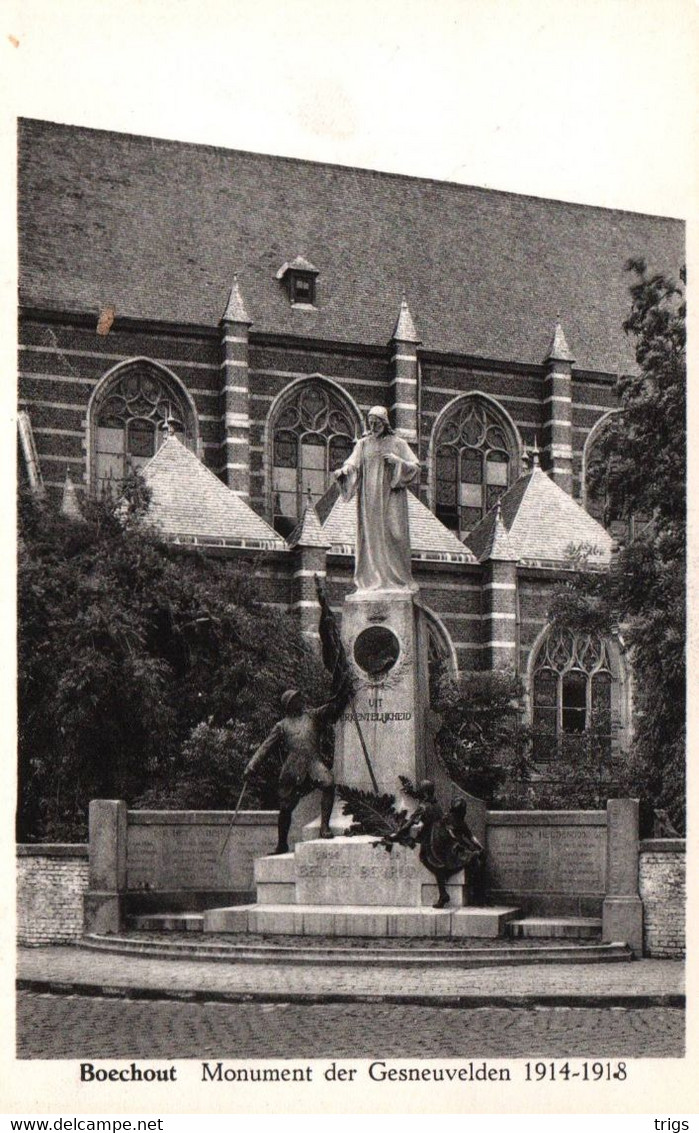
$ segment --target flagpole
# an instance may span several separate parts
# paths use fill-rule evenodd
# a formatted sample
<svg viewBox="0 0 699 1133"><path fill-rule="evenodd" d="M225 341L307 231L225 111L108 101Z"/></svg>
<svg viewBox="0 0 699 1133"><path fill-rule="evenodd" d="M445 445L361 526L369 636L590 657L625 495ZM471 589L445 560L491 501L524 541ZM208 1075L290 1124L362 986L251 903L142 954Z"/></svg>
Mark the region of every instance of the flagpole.
<svg viewBox="0 0 699 1133"><path fill-rule="evenodd" d="M357 731L365 760L374 790L376 794L380 793L368 752L361 728L357 714L355 703L355 695L353 692L351 700L351 709L352 715Z"/></svg>

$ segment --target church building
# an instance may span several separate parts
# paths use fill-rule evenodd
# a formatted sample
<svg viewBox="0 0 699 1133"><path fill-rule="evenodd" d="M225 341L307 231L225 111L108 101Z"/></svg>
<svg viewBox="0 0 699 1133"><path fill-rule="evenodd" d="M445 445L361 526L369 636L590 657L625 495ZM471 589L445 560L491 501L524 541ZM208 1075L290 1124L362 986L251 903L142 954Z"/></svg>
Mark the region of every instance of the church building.
<svg viewBox="0 0 699 1133"><path fill-rule="evenodd" d="M551 590L583 555L591 569L607 570L618 532L602 526L604 507L587 482L592 452L616 408L616 376L636 370L632 341L622 331L630 306L626 262L633 257L676 278L684 258L683 222L416 178L23 119L19 126L19 475L70 511L88 494L115 493L130 470L141 469L151 490L151 518L169 541L250 565L265 599L298 617L309 636L318 629L313 573L325 574L332 606L339 611L352 585L356 511L340 497L331 475L348 456L373 404L386 406L394 431L408 442L422 464L419 483L408 498L414 576L429 617L432 653L454 671L509 669L522 677L539 760L553 760L567 734L604 733L613 753L627 747L632 721L631 674L622 638L555 632L546 621Z"/></svg>

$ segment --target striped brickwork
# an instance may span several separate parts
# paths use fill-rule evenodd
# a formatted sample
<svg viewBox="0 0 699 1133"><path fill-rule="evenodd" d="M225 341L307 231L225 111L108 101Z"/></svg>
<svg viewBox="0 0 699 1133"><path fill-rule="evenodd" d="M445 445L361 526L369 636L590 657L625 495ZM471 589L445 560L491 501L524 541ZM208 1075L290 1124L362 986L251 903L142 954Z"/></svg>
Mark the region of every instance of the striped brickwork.
<svg viewBox="0 0 699 1133"><path fill-rule="evenodd" d="M221 475L228 487L248 503L250 499L250 438L248 332L248 323L223 319L221 326L221 339L222 357L221 368L224 435L221 447Z"/></svg>
<svg viewBox="0 0 699 1133"><path fill-rule="evenodd" d="M526 673L532 650L537 639L548 623L548 613L552 589L556 582L556 577L547 576L542 572L520 570L518 582L519 624L519 670L522 674Z"/></svg>
<svg viewBox="0 0 699 1133"><path fill-rule="evenodd" d="M298 617L302 632L307 638L318 639L319 608L316 595L315 576L318 575L324 581L326 574L326 552L324 548L299 546L295 548L292 571L291 591L292 597L291 608Z"/></svg>
<svg viewBox="0 0 699 1133"><path fill-rule="evenodd" d="M392 425L397 434L404 438L412 446L418 445L418 361L416 344L407 342L392 341L391 372L389 386L389 413Z"/></svg>
<svg viewBox="0 0 699 1133"><path fill-rule="evenodd" d="M511 669L516 672L517 664L517 593L516 562L491 560L484 564L481 632L484 669Z"/></svg>
<svg viewBox="0 0 699 1133"><path fill-rule="evenodd" d="M572 408L572 368L569 362L553 360L543 382L543 424L541 445L544 465L550 472L554 481L568 493L572 495L573 485Z"/></svg>
<svg viewBox="0 0 699 1133"><path fill-rule="evenodd" d="M18 388L19 407L29 412L43 478L49 494L60 500L67 471L80 491L87 489L88 405L90 398L103 376L121 362L144 357L162 365L181 383L193 400L199 427L200 456L213 470L218 468L221 440L220 389L220 361L217 335L168 333L158 330L120 328L118 319L107 336L97 335L97 317L68 316L46 317L23 315L19 325Z"/></svg>

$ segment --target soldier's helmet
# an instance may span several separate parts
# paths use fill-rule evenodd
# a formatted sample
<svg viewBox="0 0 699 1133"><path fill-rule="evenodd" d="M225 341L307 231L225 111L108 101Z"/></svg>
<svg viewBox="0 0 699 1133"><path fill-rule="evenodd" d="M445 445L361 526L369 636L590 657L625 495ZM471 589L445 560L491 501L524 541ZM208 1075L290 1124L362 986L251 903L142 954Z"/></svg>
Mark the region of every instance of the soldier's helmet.
<svg viewBox="0 0 699 1133"><path fill-rule="evenodd" d="M282 694L281 699L281 704L285 714L294 700L294 699L301 698L301 693L295 689L289 689Z"/></svg>

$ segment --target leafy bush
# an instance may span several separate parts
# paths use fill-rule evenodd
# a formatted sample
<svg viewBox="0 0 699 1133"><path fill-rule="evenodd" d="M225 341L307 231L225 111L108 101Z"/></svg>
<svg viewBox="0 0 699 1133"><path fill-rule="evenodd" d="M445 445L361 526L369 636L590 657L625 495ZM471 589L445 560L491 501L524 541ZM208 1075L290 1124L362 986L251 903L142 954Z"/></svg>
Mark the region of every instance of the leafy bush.
<svg viewBox="0 0 699 1133"><path fill-rule="evenodd" d="M441 716L441 726L436 736L437 753L445 769L456 785L492 805L496 805L507 785L515 781L527 783L531 774L530 733L521 720L522 683L513 673L496 671L466 673L457 682L444 669L433 684L433 707Z"/></svg>

